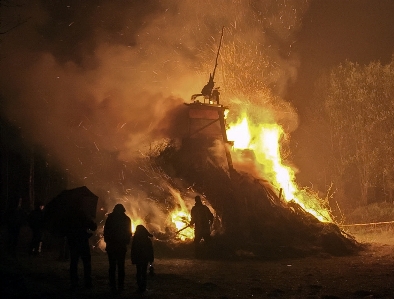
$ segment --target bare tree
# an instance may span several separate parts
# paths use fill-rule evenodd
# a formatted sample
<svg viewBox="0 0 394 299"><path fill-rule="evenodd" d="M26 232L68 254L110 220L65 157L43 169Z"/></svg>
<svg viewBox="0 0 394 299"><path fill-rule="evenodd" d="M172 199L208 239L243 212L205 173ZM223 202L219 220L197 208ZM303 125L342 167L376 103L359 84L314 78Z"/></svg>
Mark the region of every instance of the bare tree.
<svg viewBox="0 0 394 299"><path fill-rule="evenodd" d="M348 61L338 66L332 70L326 81L326 88L323 94L327 114L329 118L333 150L335 157L337 177L345 181L350 172L352 175L351 180L358 180L357 184L361 192L360 196L361 203L367 203L368 190L375 188L387 188L390 184L394 161L394 154L393 150L394 142L394 58L391 63L383 66L380 62L373 62L366 66L362 66ZM350 168L356 171L349 172Z"/></svg>

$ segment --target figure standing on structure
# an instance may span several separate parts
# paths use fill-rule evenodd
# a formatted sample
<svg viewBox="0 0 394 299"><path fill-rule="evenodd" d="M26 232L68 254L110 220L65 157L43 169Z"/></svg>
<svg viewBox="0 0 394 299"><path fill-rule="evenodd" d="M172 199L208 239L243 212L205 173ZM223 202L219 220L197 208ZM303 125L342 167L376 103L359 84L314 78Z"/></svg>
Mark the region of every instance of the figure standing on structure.
<svg viewBox="0 0 394 299"><path fill-rule="evenodd" d="M118 290L121 291L124 289L125 273L125 258L127 250L127 246L130 242L132 234L131 229L131 220L125 213L126 210L122 204L116 204L112 213L109 214L104 227L104 240L106 243L106 248L109 264L109 283L112 291L116 291L116 268L118 271Z"/></svg>
<svg viewBox="0 0 394 299"><path fill-rule="evenodd" d="M136 265L136 278L139 292L143 292L146 291L147 281L147 275L148 265L153 263L154 259L154 253L152 241L150 238L153 237L143 225L137 225L135 233L133 237L131 248L131 258L132 264Z"/></svg>
<svg viewBox="0 0 394 299"><path fill-rule="evenodd" d="M211 226L213 223L214 216L208 207L202 203L201 197L197 195L195 198L195 204L191 210L191 220L190 224L194 226L194 230L195 236L194 240L195 248L195 253L198 257L200 253L199 248L199 244L202 239L207 243L211 240Z"/></svg>

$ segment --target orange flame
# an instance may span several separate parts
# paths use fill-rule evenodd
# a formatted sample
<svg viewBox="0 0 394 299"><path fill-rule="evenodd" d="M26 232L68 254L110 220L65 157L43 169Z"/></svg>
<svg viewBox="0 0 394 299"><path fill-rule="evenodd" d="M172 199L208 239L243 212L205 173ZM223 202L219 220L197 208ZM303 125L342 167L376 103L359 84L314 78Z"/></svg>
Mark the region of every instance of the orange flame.
<svg viewBox="0 0 394 299"><path fill-rule="evenodd" d="M180 210L176 211L171 212L171 219L177 230L177 231L182 230L182 231L177 234L176 238L177 238L183 241L187 240L191 239L190 240L194 239L194 231L192 227L186 227L189 225L191 218L189 212L188 212Z"/></svg>
<svg viewBox="0 0 394 299"><path fill-rule="evenodd" d="M230 124L227 134L228 139L234 142L235 155L238 150L250 149L254 152L258 164L262 165L262 175L272 183L278 190L282 189L283 193L283 197L287 202L292 200L301 206L306 211L313 215L322 222L328 222L332 221L330 214L320 203L319 199L308 193L304 190L299 190L295 180L295 171L289 166L283 165L280 150L280 143L284 136L283 128L277 124L260 124L256 125L251 123L248 119L247 114L243 112L241 120L234 124Z"/></svg>
<svg viewBox="0 0 394 299"><path fill-rule="evenodd" d="M185 202L181 195L179 191L175 189L168 185L168 188L174 199L176 199L178 203L178 207L170 214L172 223L175 225L177 231L182 230L181 232L177 233L175 237L183 241L190 239L194 239L194 231L192 227L187 227L191 220L191 216L189 210L186 206Z"/></svg>

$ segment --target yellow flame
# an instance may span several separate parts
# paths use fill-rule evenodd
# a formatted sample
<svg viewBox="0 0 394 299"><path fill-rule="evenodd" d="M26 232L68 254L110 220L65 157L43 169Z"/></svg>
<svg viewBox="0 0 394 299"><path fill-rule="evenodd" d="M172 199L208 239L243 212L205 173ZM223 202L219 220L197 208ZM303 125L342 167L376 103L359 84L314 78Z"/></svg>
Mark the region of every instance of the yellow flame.
<svg viewBox="0 0 394 299"><path fill-rule="evenodd" d="M174 199L176 199L178 203L178 208L174 210L171 214L171 221L175 225L177 233L181 229L183 230L176 234L175 238L179 239L183 241L190 239L194 239L194 229L188 226L191 220L191 216L187 207L179 191L174 188L170 186L167 186Z"/></svg>
<svg viewBox="0 0 394 299"><path fill-rule="evenodd" d="M241 149L246 149L249 147L251 138L249 130L249 126L248 121L246 117L244 117L242 121L227 130L227 135L230 140L234 141L234 148ZM237 137L235 138L231 139L233 138L231 137Z"/></svg>
<svg viewBox="0 0 394 299"><path fill-rule="evenodd" d="M171 214L171 218L172 222L175 226L177 231L181 230L183 230L178 233L177 232L176 238L180 239L180 240L184 241L188 239L194 239L194 229L191 227L186 227L190 224L191 216L188 212L179 210L177 211L173 211Z"/></svg>
<svg viewBox="0 0 394 299"><path fill-rule="evenodd" d="M303 190L299 190L295 181L295 172L291 167L283 165L280 150L280 142L284 135L283 128L277 124L260 124L256 125L252 124L248 120L247 115L243 112L242 119L234 124L230 124L227 134L228 140L234 141L234 150L241 150L248 149L253 151L257 161L262 167L265 178L270 180L275 187L282 190L283 198L287 201L293 200L305 210L313 215L322 222L327 222L332 221L330 214L327 210L322 207L318 199L307 193Z"/></svg>
<svg viewBox="0 0 394 299"><path fill-rule="evenodd" d="M145 225L143 220L141 219L132 219L131 222L131 230L134 235L137 225Z"/></svg>

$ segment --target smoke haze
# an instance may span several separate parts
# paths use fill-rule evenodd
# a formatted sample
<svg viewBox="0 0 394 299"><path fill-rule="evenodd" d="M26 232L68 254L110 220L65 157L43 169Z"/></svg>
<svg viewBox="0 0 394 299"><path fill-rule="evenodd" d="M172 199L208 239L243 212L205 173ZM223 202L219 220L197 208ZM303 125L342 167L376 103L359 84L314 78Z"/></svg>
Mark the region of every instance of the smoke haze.
<svg viewBox="0 0 394 299"><path fill-rule="evenodd" d="M257 89L268 91L264 96L247 94L245 102L251 109L269 107L271 121L281 121L293 130L297 122L293 108L278 97L285 95L287 83L296 77L298 62L297 54L292 51L295 33L300 29L303 14L308 10L309 2L304 0L282 1L198 1L128 1L124 0L80 1L35 1L19 2L20 6L8 8L5 16L9 23L19 18L25 22L2 36L2 56L0 62L0 77L2 116L21 129L27 142L35 146L78 181L92 189L99 188L116 195L125 194L127 173L132 187L138 189L141 185L133 174L134 162L156 142L165 138L181 138L184 128L181 123L184 108L191 95L199 92L206 83L213 67L221 31L224 25L223 55L220 59L215 81L222 88L223 104L234 108L236 116L247 92L238 90L243 86L237 85L237 72L229 70L230 62L225 60L235 54L246 61L238 66L244 70L238 77L240 81L258 78ZM271 95L280 105L272 105ZM227 63L227 69L219 69Z"/></svg>

